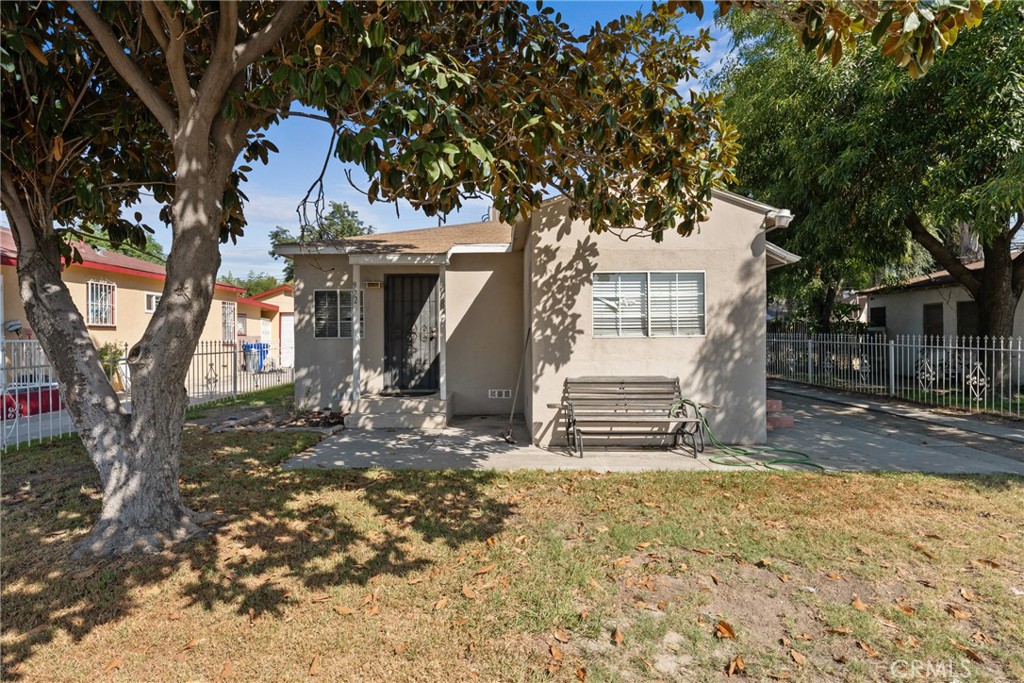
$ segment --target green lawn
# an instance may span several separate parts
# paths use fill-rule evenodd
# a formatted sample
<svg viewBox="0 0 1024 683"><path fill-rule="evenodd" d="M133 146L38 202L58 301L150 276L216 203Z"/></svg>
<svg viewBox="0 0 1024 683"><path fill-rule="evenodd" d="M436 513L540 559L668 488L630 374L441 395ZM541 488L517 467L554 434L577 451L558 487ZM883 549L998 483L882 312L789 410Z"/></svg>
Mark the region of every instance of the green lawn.
<svg viewBox="0 0 1024 683"><path fill-rule="evenodd" d="M290 404L293 399L294 389L294 383L290 383L263 390L240 395L236 398L228 398L189 407L186 414L188 419L197 419L207 416L214 410L228 407L237 408L244 408L283 407Z"/></svg>
<svg viewBox="0 0 1024 683"><path fill-rule="evenodd" d="M230 514L225 526L174 554L94 564L72 564L67 557L100 508L97 481L79 446L72 441L4 454L2 533L2 615L3 681L264 681L319 680L408 681L726 681L729 663L743 657L742 681L895 681L889 667L904 661L954 662L969 669L972 682L1024 679L1024 592L1024 480L1019 478L857 474L687 473L642 474L337 471L285 472L276 465L320 437L301 433L216 433L190 427L185 442L183 491L193 508Z"/></svg>

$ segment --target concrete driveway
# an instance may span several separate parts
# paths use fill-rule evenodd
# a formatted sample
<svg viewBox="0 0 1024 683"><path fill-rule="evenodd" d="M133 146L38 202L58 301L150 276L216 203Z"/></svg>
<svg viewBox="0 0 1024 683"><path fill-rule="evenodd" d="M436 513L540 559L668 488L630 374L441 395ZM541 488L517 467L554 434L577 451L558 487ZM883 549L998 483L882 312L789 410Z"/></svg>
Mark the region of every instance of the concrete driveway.
<svg viewBox="0 0 1024 683"><path fill-rule="evenodd" d="M786 412L795 416L796 427L769 433L769 446L802 451L814 463L827 471L913 471L944 474L1011 473L1024 475L1024 442L1016 425L984 423L970 418L957 418L952 426L851 405L843 396L813 392L805 394L772 390L768 396L783 399ZM303 468L494 469L585 469L598 471L709 470L741 471L764 470L771 455L731 458L708 451L695 460L685 451L591 449L582 460L562 450L546 450L530 446L523 424L517 425L513 435L517 443L511 445L500 437L506 423L498 417L458 418L445 430L345 430L288 460L284 466L289 469ZM798 465L773 464L770 469L808 469Z"/></svg>

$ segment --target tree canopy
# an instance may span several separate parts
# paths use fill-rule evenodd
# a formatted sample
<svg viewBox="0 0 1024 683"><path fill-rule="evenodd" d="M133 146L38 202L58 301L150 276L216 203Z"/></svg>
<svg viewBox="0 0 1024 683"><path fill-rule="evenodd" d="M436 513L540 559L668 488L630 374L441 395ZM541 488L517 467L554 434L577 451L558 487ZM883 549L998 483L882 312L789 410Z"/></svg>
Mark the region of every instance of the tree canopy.
<svg viewBox="0 0 1024 683"><path fill-rule="evenodd" d="M834 67L823 65L794 46L783 23L764 15L727 16L737 44L735 58L719 78L729 116L738 125L743 142L736 169L740 187L766 200L791 207L798 216L785 239L786 247L806 257L782 279L817 284L817 294L834 294L844 285L862 286L885 267L896 265L909 254L907 242L915 239L937 263L957 277L979 302L987 333L1008 334L1006 310L1012 327L1012 311L1024 286L1024 259L1011 263L1010 244L1024 217L1024 179L1020 175L1024 142L1024 8L1008 5L990 12L984 24L965 35L937 62L925 78L915 79L873 51L861 51ZM979 238L985 253L987 276L967 270L959 260L963 226Z"/></svg>

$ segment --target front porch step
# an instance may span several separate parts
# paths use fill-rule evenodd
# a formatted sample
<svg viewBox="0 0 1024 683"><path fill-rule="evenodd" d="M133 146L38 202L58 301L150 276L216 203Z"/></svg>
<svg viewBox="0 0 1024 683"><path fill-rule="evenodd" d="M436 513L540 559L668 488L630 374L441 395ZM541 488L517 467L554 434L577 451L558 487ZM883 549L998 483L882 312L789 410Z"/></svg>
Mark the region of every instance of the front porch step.
<svg viewBox="0 0 1024 683"><path fill-rule="evenodd" d="M435 396L416 397L404 396L369 396L353 402L343 408L349 413L344 417L345 428L350 429L442 429L446 427L452 414L453 404L451 400L443 400Z"/></svg>

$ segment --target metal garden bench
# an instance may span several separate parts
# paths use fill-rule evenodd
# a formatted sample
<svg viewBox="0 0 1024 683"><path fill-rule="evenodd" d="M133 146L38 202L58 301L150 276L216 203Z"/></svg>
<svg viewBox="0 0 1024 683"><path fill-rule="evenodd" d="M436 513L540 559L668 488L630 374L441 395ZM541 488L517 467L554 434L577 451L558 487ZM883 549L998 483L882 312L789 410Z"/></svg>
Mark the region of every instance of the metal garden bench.
<svg viewBox="0 0 1024 683"><path fill-rule="evenodd" d="M562 404L549 407L562 407L566 414L566 437L571 448L582 458L584 447L584 436L616 437L623 436L649 436L664 432L673 437L673 447L678 447L680 442L690 447L695 458L705 447L703 424L694 407L683 402L678 378L651 376L628 376L624 377L591 377L569 378L565 379Z"/></svg>

